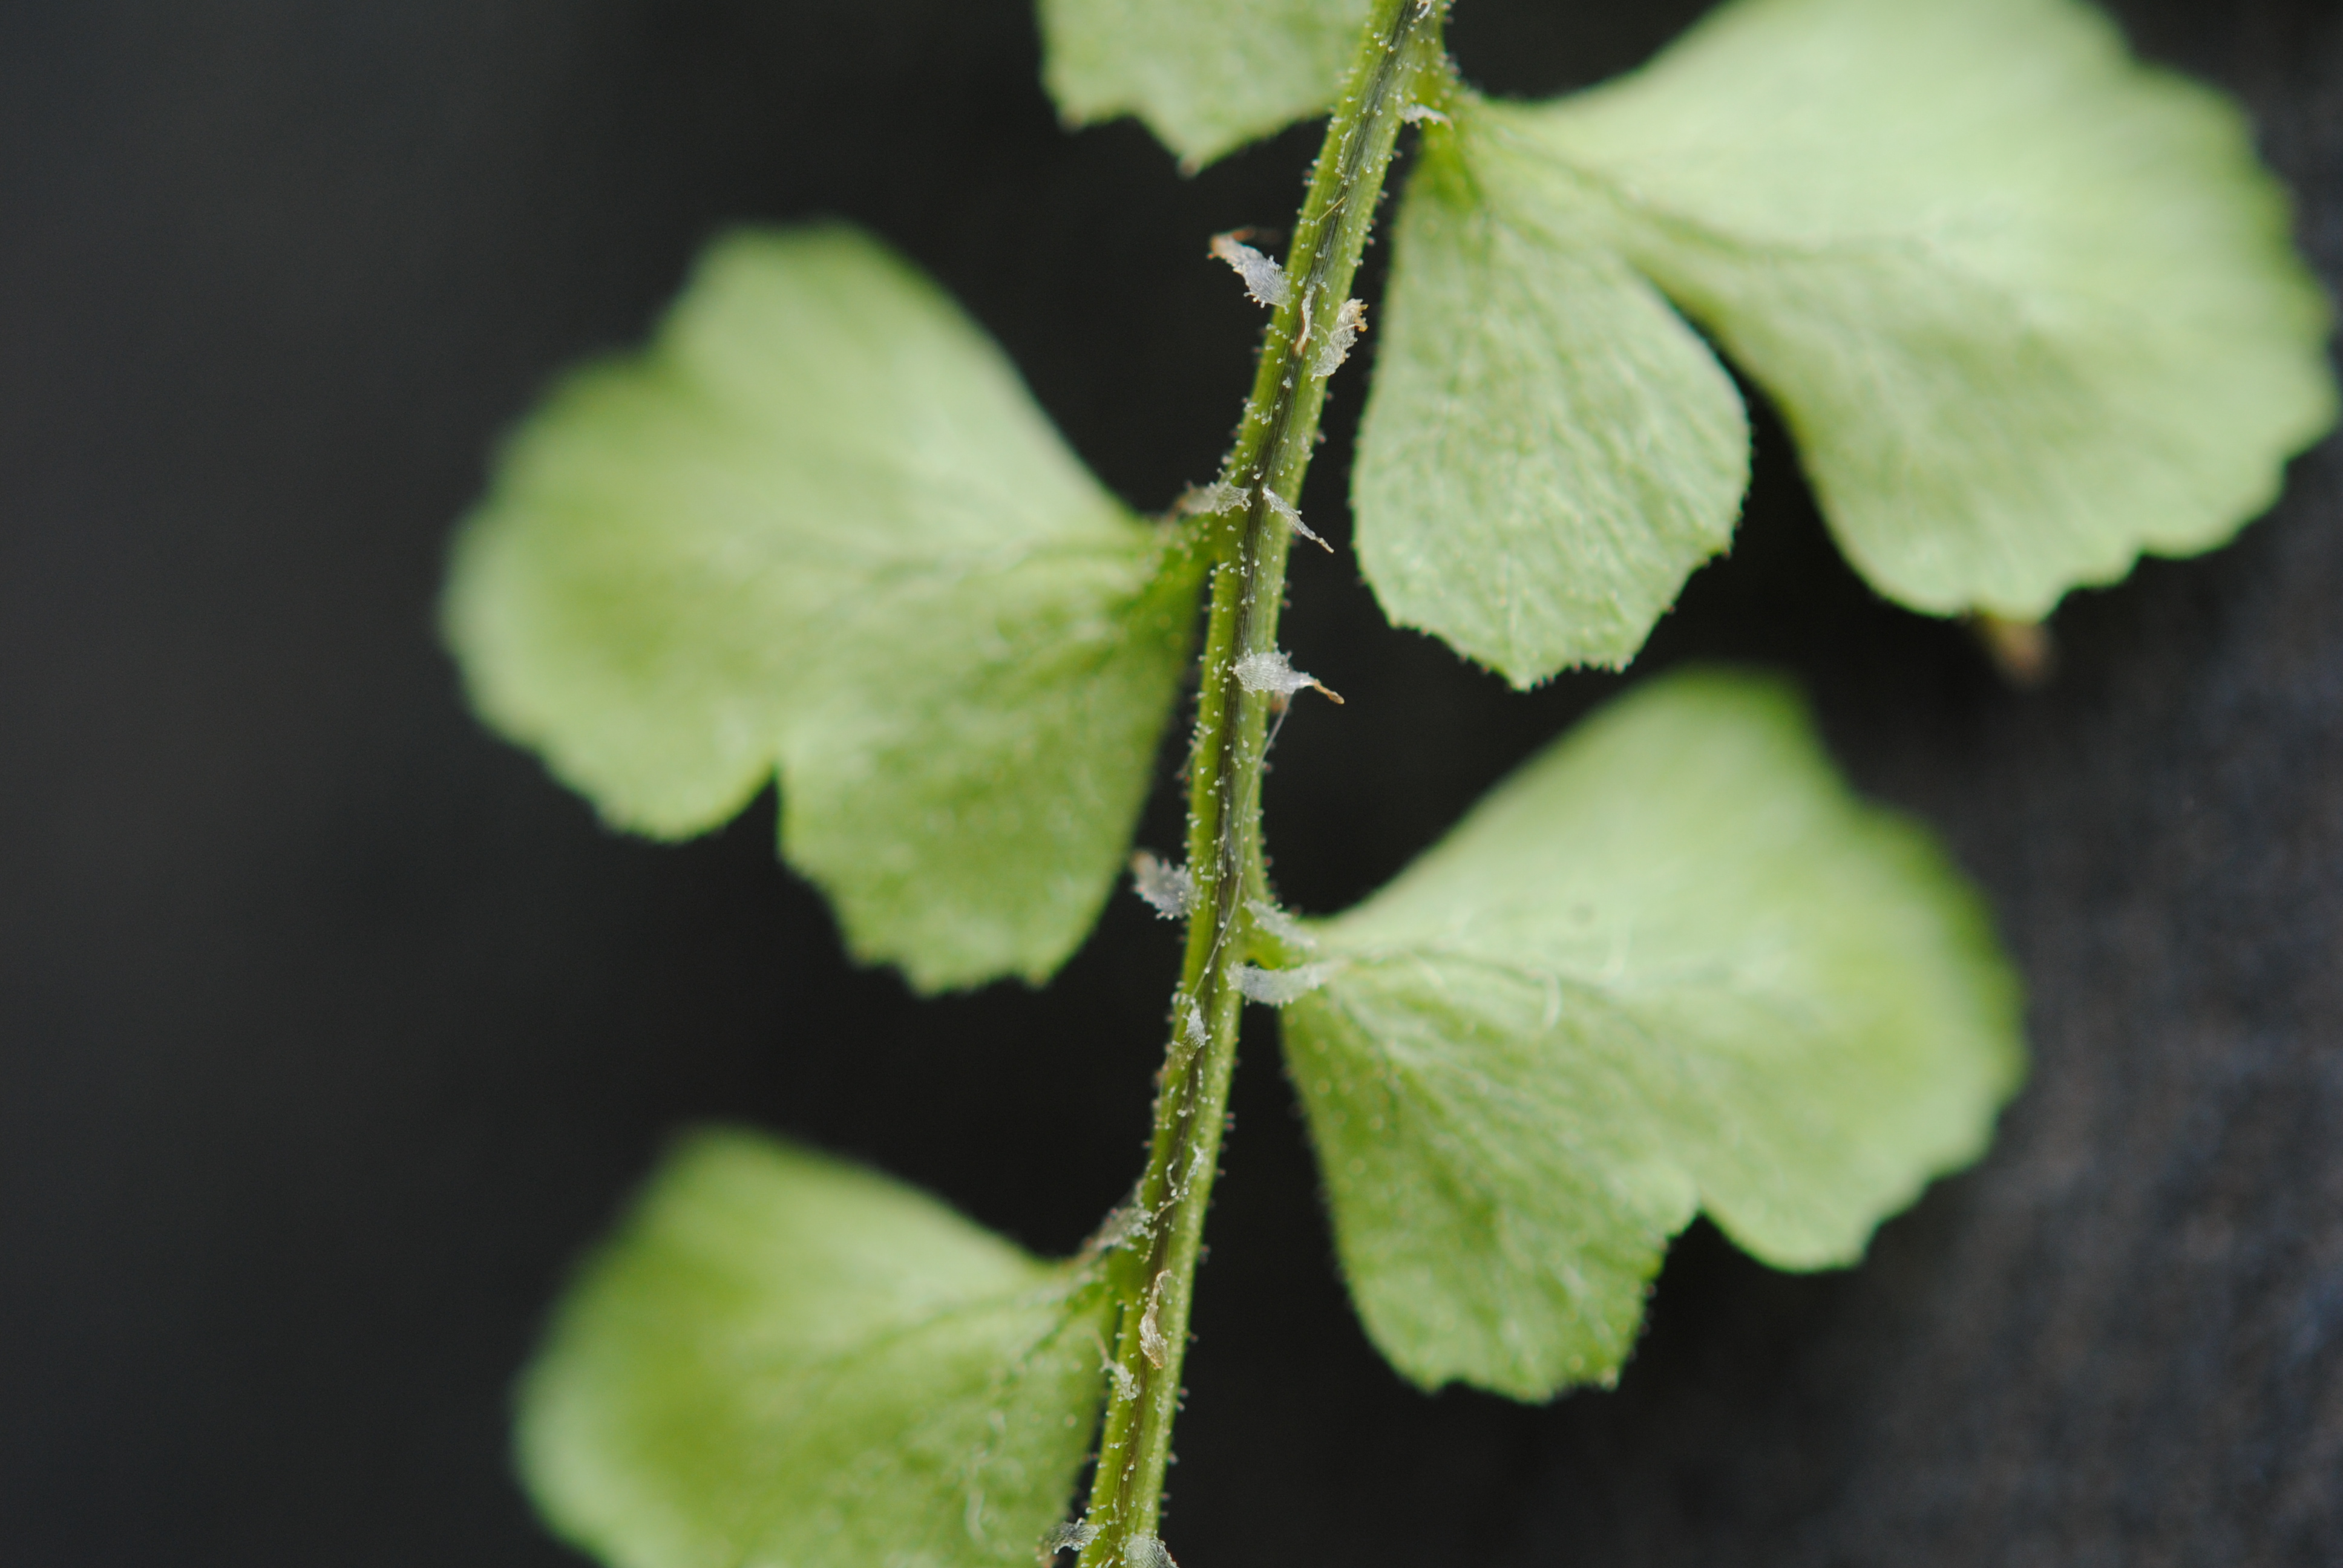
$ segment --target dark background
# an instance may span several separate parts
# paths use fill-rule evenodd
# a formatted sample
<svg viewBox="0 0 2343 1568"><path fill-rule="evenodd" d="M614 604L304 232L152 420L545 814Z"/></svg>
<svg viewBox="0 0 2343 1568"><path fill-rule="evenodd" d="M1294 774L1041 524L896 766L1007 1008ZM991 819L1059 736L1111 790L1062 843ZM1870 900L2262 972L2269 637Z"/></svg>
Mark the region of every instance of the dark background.
<svg viewBox="0 0 2343 1568"><path fill-rule="evenodd" d="M1003 338L1074 444L1130 501L1152 509L1212 470L1247 377L1256 316L1202 249L1215 229L1286 221L1312 136L1295 132L1190 181L1132 125L1063 136L1039 91L1033 26L1021 2L713 0L15 0L0 8L0 1554L10 1567L562 1563L507 1478L507 1388L564 1272L680 1124L721 1116L788 1131L900 1171L1040 1249L1070 1248L1135 1171L1172 942L1126 898L1056 989L915 1003L891 976L849 968L818 899L772 863L770 795L725 834L679 849L623 840L466 718L430 622L444 541L498 436L565 363L638 339L705 237L730 221L843 213L908 249ZM1537 1409L1403 1388L1366 1347L1336 1285L1305 1149L1266 1030L1251 1040L1207 1273L1168 1536L1185 1564L2331 1564L2343 1555L2343 477L2332 448L2302 459L2278 512L2208 560L2156 565L2060 612L2063 674L2037 695L2003 689L1956 630L1885 608L1835 564L1778 434L1765 432L1741 547L1702 574L1645 660L1725 654L1797 669L1858 780L1936 821L1987 890L2031 983L2036 1071L1989 1161L1888 1226L1859 1271L1774 1276L1697 1226L1675 1251L1623 1387ZM1283 891L1322 910L1371 888L1607 685L1578 678L1523 699L1378 619L1348 560L1302 551L1288 640L1351 704L1300 710L1281 748L1269 805ZM2245 96L2330 286L2343 265L2343 17L2330 3L2139 4L2118 6L2138 44ZM1509 90L1549 91L1634 64L1700 6L1463 0L1453 40L1470 75ZM1359 377L1343 378L1309 498L1322 528L1338 520Z"/></svg>

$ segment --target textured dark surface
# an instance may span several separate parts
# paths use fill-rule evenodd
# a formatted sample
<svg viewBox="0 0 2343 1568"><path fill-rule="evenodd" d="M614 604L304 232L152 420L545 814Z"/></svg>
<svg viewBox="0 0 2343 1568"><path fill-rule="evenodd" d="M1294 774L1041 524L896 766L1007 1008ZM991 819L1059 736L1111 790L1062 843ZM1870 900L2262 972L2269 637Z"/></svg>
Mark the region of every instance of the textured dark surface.
<svg viewBox="0 0 2343 1568"><path fill-rule="evenodd" d="M718 1115L789 1130L917 1179L1038 1247L1070 1246L1134 1170L1172 944L1128 900L1057 989L925 1004L844 963L819 902L769 861L770 798L722 837L679 849L622 841L463 716L428 623L442 542L496 437L560 365L638 337L700 240L727 221L843 212L905 246L1000 333L1077 445L1131 501L1153 508L1212 467L1246 377L1254 317L1202 241L1290 214L1310 137L1292 135L1189 183L1131 126L1062 136L1040 95L1024 6L771 0L35 1L0 8L0 1561L12 1568L558 1563L505 1475L505 1389L563 1271L679 1123ZM1936 822L1986 888L2031 980L2037 1069L1990 1160L1889 1226L1859 1271L1772 1276L1697 1228L1677 1250L1622 1389L1537 1410L1402 1388L1364 1346L1332 1277L1306 1154L1265 1032L1242 1070L1168 1533L1183 1563L2323 1564L2343 1560L2343 463L2307 457L2278 514L2209 560L2157 566L2062 611L2063 677L2037 696L2001 690L1956 633L1879 607L1835 564L1778 438L1768 436L1742 548L1703 575L1650 655L1761 658L1801 671L1856 778ZM1352 704L1297 716L1271 789L1279 877L1295 902L1328 909L1372 886L1604 686L1575 679L1524 699L1378 622L1348 563L1308 558L1297 577L1290 641ZM2329 280L2343 267L2343 20L2325 0L2124 6L2140 44L2247 96ZM1463 0L1457 48L1482 79L1542 91L1633 63L1696 7ZM1343 434L1312 477L1312 520L1340 516Z"/></svg>

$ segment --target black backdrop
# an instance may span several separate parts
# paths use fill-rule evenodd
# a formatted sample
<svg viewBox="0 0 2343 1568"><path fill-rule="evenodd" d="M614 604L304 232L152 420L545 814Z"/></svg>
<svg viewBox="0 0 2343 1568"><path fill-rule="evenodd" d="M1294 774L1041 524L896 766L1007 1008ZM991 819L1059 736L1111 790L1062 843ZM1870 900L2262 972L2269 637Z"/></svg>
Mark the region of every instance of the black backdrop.
<svg viewBox="0 0 2343 1568"><path fill-rule="evenodd" d="M0 9L0 1553L6 1565L558 1564L506 1476L506 1389L561 1274L678 1126L717 1116L786 1130L900 1171L1041 1249L1072 1245L1134 1171L1172 945L1126 898L1057 988L923 1003L844 962L818 900L770 860L771 796L727 833L680 849L624 841L466 719L429 624L443 543L497 436L565 362L638 337L706 236L731 221L843 213L905 246L1002 337L1081 453L1141 508L1208 474L1234 414L1258 322L1203 240L1290 215L1311 136L1292 133L1190 182L1132 126L1062 136L1037 88L1033 29L1021 0L19 0ZM2278 514L2207 561L2156 565L2062 611L2063 676L2035 696L2004 690L1956 631L1882 608L1835 564L1778 434L1765 433L1740 548L1701 575L1645 660L1726 655L1795 668L1862 785L1933 819L1986 888L2031 981L2036 1071L1989 1161L1888 1226L1858 1271L1774 1276L1698 1227L1677 1247L1623 1387L1537 1409L1403 1388L1364 1345L1334 1281L1307 1157L1266 1030L1248 1037L1167 1533L1186 1563L2332 1563L2343 1539L2343 473L2331 448L2302 459ZM1277 877L1300 907L1330 910L1373 885L1608 683L1575 678L1523 699L1379 621L1348 559L1301 555L1288 639L1352 704L1299 711L1270 787ZM2141 46L2241 93L2301 201L2301 234L2331 282L2343 266L2343 15L2322 0L2136 4L2119 7ZM1463 0L1453 39L1470 75L1508 90L1552 90L1633 64L1700 6ZM1309 498L1313 520L1338 519L1358 381L1343 381Z"/></svg>

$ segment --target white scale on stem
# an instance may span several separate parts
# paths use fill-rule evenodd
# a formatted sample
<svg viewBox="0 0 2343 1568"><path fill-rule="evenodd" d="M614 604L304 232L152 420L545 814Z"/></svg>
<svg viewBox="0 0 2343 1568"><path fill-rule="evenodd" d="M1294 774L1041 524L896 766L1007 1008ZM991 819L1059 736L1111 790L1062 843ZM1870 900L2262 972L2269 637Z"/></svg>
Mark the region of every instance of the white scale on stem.
<svg viewBox="0 0 2343 1568"><path fill-rule="evenodd" d="M1173 506L1173 515L1218 516L1232 513L1250 504L1254 495L1252 489L1220 480L1205 487L1191 487ZM1296 533L1332 553L1333 548L1306 526L1297 507L1272 489L1263 487L1261 495L1271 511Z"/></svg>
<svg viewBox="0 0 2343 1568"><path fill-rule="evenodd" d="M1173 1185L1167 1208L1183 1200L1207 1164L1206 1151L1199 1145L1192 1152L1186 1171Z"/></svg>
<svg viewBox="0 0 2343 1568"><path fill-rule="evenodd" d="M1264 970L1248 964L1237 968L1234 983L1241 993L1252 1001L1276 1007L1283 1007L1323 984L1335 968L1331 962L1318 962L1284 970Z"/></svg>
<svg viewBox="0 0 2343 1568"><path fill-rule="evenodd" d="M1036 1560L1046 1567L1059 1553L1069 1550L1078 1552L1088 1546L1099 1534L1098 1527L1081 1521L1070 1520L1060 1523L1042 1539Z"/></svg>
<svg viewBox="0 0 2343 1568"><path fill-rule="evenodd" d="M1130 868L1135 891L1164 920L1183 919L1194 906L1195 881L1186 867L1167 862L1143 849L1134 855Z"/></svg>
<svg viewBox="0 0 2343 1568"><path fill-rule="evenodd" d="M1151 1290L1140 1326L1139 1336L1141 1352L1153 1367L1161 1369L1166 1365L1170 1345L1161 1328L1159 1320L1162 1293L1170 1276L1170 1270L1158 1272Z"/></svg>
<svg viewBox="0 0 2343 1568"><path fill-rule="evenodd" d="M1246 902L1259 927L1280 940L1306 949L1315 949L1318 943L1291 913L1263 900L1254 899Z"/></svg>
<svg viewBox="0 0 2343 1568"><path fill-rule="evenodd" d="M1240 685L1247 691L1272 694L1282 704L1295 692L1305 688L1315 689L1340 706L1342 699L1309 674L1293 669L1286 654L1280 650L1264 650L1247 654L1238 659L1233 669Z"/></svg>
<svg viewBox="0 0 2343 1568"><path fill-rule="evenodd" d="M1332 547L1305 525L1299 508L1274 490L1263 486L1262 495L1269 508L1295 533L1312 541L1329 553L1332 553Z"/></svg>
<svg viewBox="0 0 2343 1568"><path fill-rule="evenodd" d="M1284 306L1291 297L1291 284L1285 271L1277 261L1242 241L1239 236L1248 231L1240 230L1216 236L1211 242L1211 254L1237 271L1252 300L1272 309Z"/></svg>
<svg viewBox="0 0 2343 1568"><path fill-rule="evenodd" d="M1176 1563L1160 1538L1151 1535L1135 1535L1126 1543L1124 1557L1125 1568L1176 1568Z"/></svg>
<svg viewBox="0 0 2343 1568"><path fill-rule="evenodd" d="M1175 504L1174 512L1181 515L1216 516L1236 511L1250 503L1251 490L1220 479L1210 486L1200 487L1191 487Z"/></svg>
<svg viewBox="0 0 2343 1568"><path fill-rule="evenodd" d="M1338 311L1332 327L1312 347L1309 365L1310 375L1316 379L1328 378L1346 359L1349 352L1366 326L1364 303L1355 298L1347 298Z"/></svg>

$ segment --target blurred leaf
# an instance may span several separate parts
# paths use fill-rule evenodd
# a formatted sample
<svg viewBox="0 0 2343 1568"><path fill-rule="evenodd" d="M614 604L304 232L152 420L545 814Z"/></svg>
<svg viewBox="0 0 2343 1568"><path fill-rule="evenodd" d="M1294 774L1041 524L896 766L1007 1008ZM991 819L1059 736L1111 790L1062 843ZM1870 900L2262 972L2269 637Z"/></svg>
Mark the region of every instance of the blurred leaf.
<svg viewBox="0 0 2343 1568"><path fill-rule="evenodd" d="M1288 1069L1302 1091L1330 1194L1340 1255L1368 1332L1402 1372L1428 1388L1455 1379L1524 1400L1613 1375L1631 1346L1666 1240L1704 1209L1738 1244L1774 1266L1809 1269L1853 1261L1880 1219L1910 1202L1927 1180L1976 1158L2022 1070L2016 988L1976 897L1919 828L1848 796L1789 689L1753 676L1703 672L1649 682L1531 761L1382 894L1314 930L1327 979L1283 1010Z"/></svg>
<svg viewBox="0 0 2343 1568"><path fill-rule="evenodd" d="M1617 254L1573 232L1567 176L1542 201L1519 195L1502 207L1481 201L1449 136L1429 136L1405 200L1353 487L1360 563L1393 621L1427 630L1523 687L1572 664L1624 665L1698 563L1727 546L1748 477L1749 433L1739 395L1715 357Z"/></svg>
<svg viewBox="0 0 2343 1568"><path fill-rule="evenodd" d="M1135 522L1069 454L995 347L930 284L865 236L835 227L736 235L713 247L649 351L573 377L513 439L492 492L459 538L445 607L447 629L481 714L510 738L535 748L614 825L665 838L695 834L729 819L779 769L784 855L830 895L857 957L899 963L922 990L970 985L1010 973L1042 980L1083 940L1113 882L1143 799L1191 637L1197 573L1167 558L1163 536Z"/></svg>
<svg viewBox="0 0 2343 1568"><path fill-rule="evenodd" d="M1473 183L1497 224L1568 236L1546 259L1559 279L1608 246L1654 281L1770 393L1791 427L1825 512L1849 558L1880 591L1918 610L2038 619L2071 588L2120 578L2142 551L2185 555L2220 544L2277 497L2284 461L2334 421L2326 300L2291 249L2284 193L2256 161L2242 116L2216 93L2130 60L2109 22L2066 0L1738 0L1621 83L1547 106L1458 105L1459 140ZM1513 590L1560 607L1585 588L1553 576ZM1582 314L1625 321L1616 289L1584 294ZM1559 659L1499 666L1517 680L1558 668ZM1584 517L1547 502L1554 528L1584 529ZM1698 468L1675 482L1690 496L1713 478ZM1664 510L1654 526L1672 538L1680 524Z"/></svg>
<svg viewBox="0 0 2343 1568"><path fill-rule="evenodd" d="M532 1497L560 1534L617 1568L704 1568L707 1564L786 1563L795 1568L952 1567L1031 1563L1039 1538L1064 1515L1100 1406L1105 1297L1066 1267L1043 1264L920 1194L873 1173L743 1132L704 1133L679 1150L568 1297L522 1389L518 1458Z"/></svg>
<svg viewBox="0 0 2343 1568"><path fill-rule="evenodd" d="M1232 149L1326 109L1335 98L1372 0L1040 0L1047 87L1068 120L1081 125L1135 114L1192 169L1212 162Z"/></svg>

